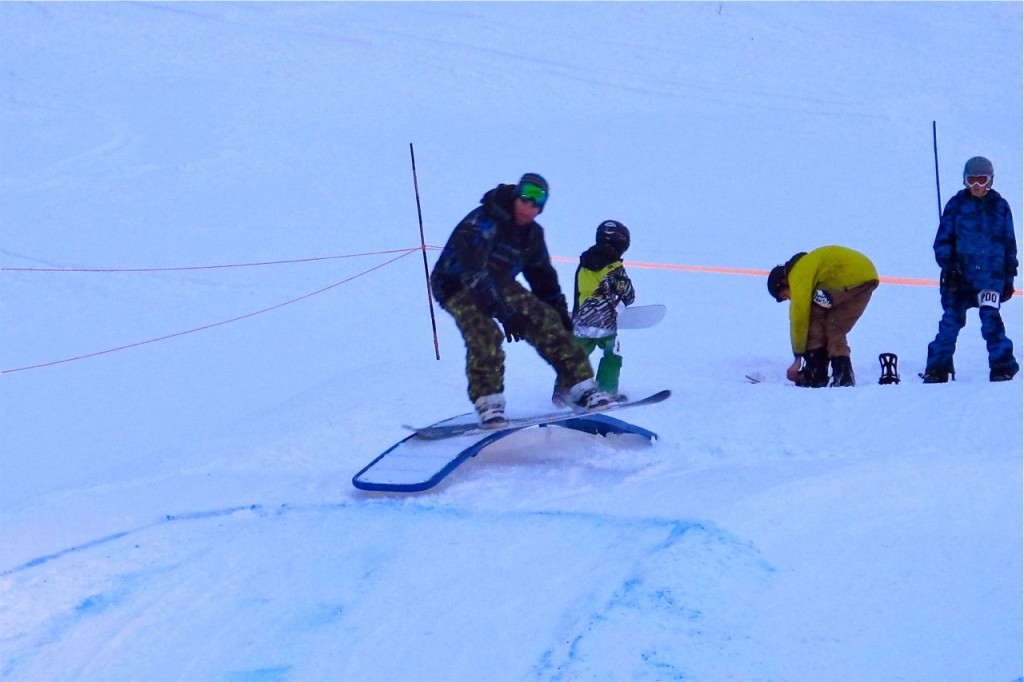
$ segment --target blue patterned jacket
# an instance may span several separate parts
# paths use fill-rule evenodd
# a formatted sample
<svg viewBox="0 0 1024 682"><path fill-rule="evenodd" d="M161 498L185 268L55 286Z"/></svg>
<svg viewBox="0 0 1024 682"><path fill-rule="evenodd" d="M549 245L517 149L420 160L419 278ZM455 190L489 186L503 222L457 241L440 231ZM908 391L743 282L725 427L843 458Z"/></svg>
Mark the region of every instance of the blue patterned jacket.
<svg viewBox="0 0 1024 682"><path fill-rule="evenodd" d="M988 289L1000 292L1016 277L1018 267L1017 248L1010 208L1006 200L993 189L980 199L972 196L967 189L963 189L950 199L944 209L933 245L936 262L942 269L958 266L962 284L976 292Z"/></svg>

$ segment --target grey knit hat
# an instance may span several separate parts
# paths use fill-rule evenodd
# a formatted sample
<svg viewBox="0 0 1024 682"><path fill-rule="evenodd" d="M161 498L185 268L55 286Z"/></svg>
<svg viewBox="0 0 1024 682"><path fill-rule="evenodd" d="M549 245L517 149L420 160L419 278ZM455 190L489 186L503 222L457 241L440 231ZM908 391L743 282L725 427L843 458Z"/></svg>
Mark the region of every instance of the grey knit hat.
<svg viewBox="0 0 1024 682"><path fill-rule="evenodd" d="M538 186L546 192L549 192L549 187L548 183L544 177L536 173L525 173L519 181L518 188L521 190L525 185L530 184Z"/></svg>

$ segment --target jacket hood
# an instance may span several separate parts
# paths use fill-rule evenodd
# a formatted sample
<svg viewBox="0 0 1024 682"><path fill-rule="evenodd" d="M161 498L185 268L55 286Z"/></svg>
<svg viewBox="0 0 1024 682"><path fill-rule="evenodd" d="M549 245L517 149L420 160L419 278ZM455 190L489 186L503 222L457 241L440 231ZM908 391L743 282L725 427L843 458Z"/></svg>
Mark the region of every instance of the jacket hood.
<svg viewBox="0 0 1024 682"><path fill-rule="evenodd" d="M496 207L505 212L508 216L512 216L514 212L513 204L518 192L518 185L510 185L502 183L485 193L481 199L481 203L489 208ZM539 213L543 213L544 207L541 205Z"/></svg>
<svg viewBox="0 0 1024 682"><path fill-rule="evenodd" d="M480 203L489 211L496 213L501 220L511 220L513 215L513 204L515 197L516 185L500 184L488 191L481 198Z"/></svg>
<svg viewBox="0 0 1024 682"><path fill-rule="evenodd" d="M785 273L788 275L798 261L803 257L807 255L807 252L798 252L789 259L785 265Z"/></svg>
<svg viewBox="0 0 1024 682"><path fill-rule="evenodd" d="M595 244L581 254L580 263L584 268L591 270L600 270L622 259L622 254L618 248L608 244Z"/></svg>

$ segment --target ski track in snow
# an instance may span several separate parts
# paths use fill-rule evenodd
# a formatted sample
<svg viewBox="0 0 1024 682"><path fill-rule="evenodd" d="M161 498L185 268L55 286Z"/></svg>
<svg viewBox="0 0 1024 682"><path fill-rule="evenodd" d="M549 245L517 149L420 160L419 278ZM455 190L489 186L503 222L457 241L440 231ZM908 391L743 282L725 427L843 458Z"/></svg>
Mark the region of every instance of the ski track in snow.
<svg viewBox="0 0 1024 682"><path fill-rule="evenodd" d="M551 611L551 628L532 637L539 652L533 675L538 679L589 679L596 669L592 653L614 645L626 660L643 661L639 669L621 671L634 679L643 679L645 665L661 670L687 646L727 646L726 623L708 615L721 607L709 603L708 569L714 565L729 567L717 580L733 580L740 584L769 580L773 571L752 547L707 524L659 519L640 519L571 512L511 512L481 515L471 511L381 500L367 504L247 506L172 515L148 525L119 532L29 561L0 574L4 592L19 598L7 600L6 615L45 613L44 619L11 618L20 625L2 636L6 646L16 642L23 653L8 660L1 672L7 677L44 669L60 677L111 671L121 677L132 670L116 664L118 646L138 646L145 630L155 627L169 643L179 636L177 618L192 622L188 614L168 612L161 604L174 603L181 589L194 589L192 575L207 575L205 592L194 595L196 615L226 611L251 615L252 623L232 622L256 640L285 636L289 640L342 634L364 618L366 609L402 609L392 601L386 575L417 565L419 550L409 557L402 536L429 528L448 552L464 558L467 579L477 570L500 570L519 582L522 603L511 609L474 589L473 597L491 604L482 614L460 593L458 576L426 575L421 595L425 600L449 603L449 617L469 618L483 628L521 629L510 616L522 609ZM240 565L232 556L234 547L259 535L271 554L280 546L285 566L299 582L312 565L335 577L331 601L293 594L303 601L290 607L287 628L260 621L261 606L287 597L260 592L262 565ZM543 566L546 553L559 552L562 536L587 537L584 550L561 566L562 576L552 577L523 567ZM85 638L100 649L87 657L43 664L47 645ZM302 660L275 660L261 669L229 672L245 679L303 669ZM289 542L288 537L310 537L312 529L336 540L327 546ZM396 516L403 530L385 538L353 529L369 526L393 527ZM535 588L552 580L565 584L557 603L540 604L530 594L549 603L551 592ZM501 537L503 546L475 556L475 548L487 537ZM608 566L586 581L573 580L577 571L592 571L595 564ZM202 676L203 651L183 657ZM653 641L648 632L653 621L664 636ZM423 619L421 611L404 609L405 619ZM232 639L240 635L218 630L217 637ZM647 622L647 629L633 627L638 617ZM356 650L368 644L357 640L350 645Z"/></svg>

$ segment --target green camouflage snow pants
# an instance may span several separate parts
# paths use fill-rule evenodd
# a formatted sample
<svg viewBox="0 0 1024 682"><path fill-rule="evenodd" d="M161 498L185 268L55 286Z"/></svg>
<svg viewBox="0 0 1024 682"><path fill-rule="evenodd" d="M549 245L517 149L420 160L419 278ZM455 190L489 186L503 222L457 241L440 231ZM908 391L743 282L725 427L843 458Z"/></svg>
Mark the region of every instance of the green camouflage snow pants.
<svg viewBox="0 0 1024 682"><path fill-rule="evenodd" d="M558 384L570 387L594 376L587 353L574 342L573 334L565 329L556 310L536 297L516 281L504 287L501 292L510 308L522 314L528 320L523 337L556 372ZM452 315L466 345L466 370L469 399L474 402L480 397L502 393L504 389L504 367L505 355L502 344L506 337L497 322L479 309L468 291L461 290L441 306Z"/></svg>

